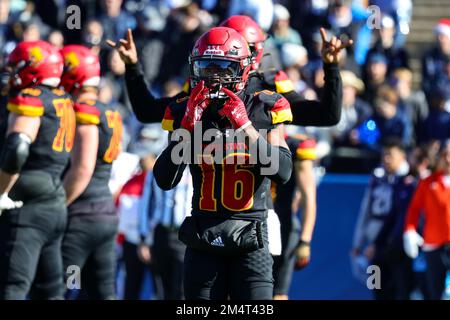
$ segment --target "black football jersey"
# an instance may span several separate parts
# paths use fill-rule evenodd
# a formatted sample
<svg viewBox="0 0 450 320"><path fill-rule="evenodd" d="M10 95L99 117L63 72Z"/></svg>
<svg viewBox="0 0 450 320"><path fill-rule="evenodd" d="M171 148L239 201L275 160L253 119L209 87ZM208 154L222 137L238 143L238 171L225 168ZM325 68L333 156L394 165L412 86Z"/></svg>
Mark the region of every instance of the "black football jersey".
<svg viewBox="0 0 450 320"><path fill-rule="evenodd" d="M285 72L280 70L271 69L266 71L260 72L254 72L250 75L248 84L247 88L247 92L255 92L263 90L268 90L276 92L280 94L285 94L294 91L294 86L292 82L288 77Z"/></svg>
<svg viewBox="0 0 450 320"><path fill-rule="evenodd" d="M197 163L190 163L190 170L192 175L194 191L192 206L192 215L204 215L227 219L240 219L253 220L264 219L267 213L267 197L270 197L270 180L265 176L261 176L261 167L251 161L251 155L246 144L239 141L226 141L230 134L231 125L227 119L219 116L213 101L204 112L202 116L202 137L205 130L212 129L213 137L222 137L221 141L204 137L199 150L193 140L191 148L191 160L197 159ZM292 116L288 101L280 95L269 91L261 91L253 93L242 93L238 95L245 104L249 118L255 128L270 130L283 123L291 122ZM187 106L188 96L177 100L167 107L162 124L164 129L171 131L179 128ZM223 155L221 161L212 161L204 158L203 149L210 148L221 148ZM235 159L234 163L227 162L231 158Z"/></svg>
<svg viewBox="0 0 450 320"><path fill-rule="evenodd" d="M273 191L272 195L274 200L274 205L275 211L279 216L281 221L290 218L293 199L294 197L297 184L295 174L292 174L290 179L287 183L282 185L273 183L272 187ZM286 141L291 152L293 162L307 160L316 160L316 143L314 139L302 134L298 134L296 135L287 137ZM294 169L295 171L295 164Z"/></svg>
<svg viewBox="0 0 450 320"><path fill-rule="evenodd" d="M87 201L102 201L106 199L110 199L112 196L108 185L111 173L112 163L117 157L121 149L121 145L123 130L123 125L120 113L116 110L96 100L85 100L76 102L74 106L76 117L77 125L97 125L99 132L99 141L97 157L94 173L86 189L74 202Z"/></svg>
<svg viewBox="0 0 450 320"><path fill-rule="evenodd" d="M36 138L30 147L29 155L21 171L34 170L38 170L47 172L56 177L60 178L69 160L70 152L73 145L75 130L75 115L73 109L73 103L69 95L59 89L50 88L45 86L36 86L36 87L24 89L8 98L7 108L10 112L31 117L40 117L40 127Z"/></svg>

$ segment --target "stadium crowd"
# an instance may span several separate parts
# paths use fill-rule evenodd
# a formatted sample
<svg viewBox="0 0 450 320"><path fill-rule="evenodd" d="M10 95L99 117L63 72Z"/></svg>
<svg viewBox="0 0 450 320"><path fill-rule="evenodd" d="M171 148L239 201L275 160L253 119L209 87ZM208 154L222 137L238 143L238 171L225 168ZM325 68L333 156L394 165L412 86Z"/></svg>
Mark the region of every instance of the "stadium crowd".
<svg viewBox="0 0 450 320"><path fill-rule="evenodd" d="M342 115L338 124L329 128L305 127L301 132L316 141L316 165L332 172L372 173L372 178L363 203L354 240L353 257L362 256L376 264L385 266L391 276L385 278L384 292L377 292L376 299L408 299L413 284L405 270L412 271L412 259L418 255L403 250L403 227L406 218L410 232L417 231L419 210L431 205L414 193L419 180L430 176L437 179L435 171L449 165L449 146L444 143L450 136L450 18L436 21L434 45L423 55L420 87L414 87L408 52L405 46L413 10L412 1L364 0L333 0L325 1L295 0L150 0L48 1L40 0L20 1L0 0L0 45L3 64L18 42L43 39L60 48L68 44L83 44L100 56L102 77L99 87L99 100L106 105L113 105L121 114L124 123L123 150L127 152L122 154L114 164L111 184L120 216L118 250L120 265L124 264L127 276L122 296L127 299L139 299L145 271L150 264L157 299L182 299L182 275L184 247L178 240L176 233L185 215L189 213L191 188L188 172L176 189L163 193L152 179L152 168L167 139L159 124L144 125L138 121L131 107L124 76L128 69L118 52L105 43L107 39L117 41L125 37L128 29L132 30L145 80L154 97L172 97L181 91L189 73L188 57L194 44L201 34L231 16L239 13L251 16L268 35L264 50L271 53L273 68L284 70L298 93L308 100L319 99L323 93L324 75L319 28L325 27L329 36L334 35L344 39L353 39L354 44L346 49L339 65L343 86ZM66 29L66 8L73 3L81 8L81 30ZM428 253L427 261L434 270L435 283L441 281L444 271L435 257ZM378 5L382 13L377 27L366 23L372 13L365 9L370 5ZM424 290L423 296L439 300L440 287ZM419 243L415 233L410 233L409 244ZM436 241L429 236L424 238L427 245ZM414 205L408 209L412 197Z"/></svg>

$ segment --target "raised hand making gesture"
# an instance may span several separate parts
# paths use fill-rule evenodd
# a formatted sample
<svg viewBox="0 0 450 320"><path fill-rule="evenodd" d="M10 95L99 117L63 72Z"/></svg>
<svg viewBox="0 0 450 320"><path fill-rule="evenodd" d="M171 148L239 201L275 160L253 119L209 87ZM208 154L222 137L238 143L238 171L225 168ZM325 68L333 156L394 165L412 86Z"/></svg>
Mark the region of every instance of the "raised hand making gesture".
<svg viewBox="0 0 450 320"><path fill-rule="evenodd" d="M343 43L338 37L334 36L331 37L330 41L327 40L327 36L326 32L324 28L320 28L320 32L322 39L322 47L321 52L323 61L326 63L338 63L341 58L341 51L346 48L353 44L353 40L349 39L346 43Z"/></svg>
<svg viewBox="0 0 450 320"><path fill-rule="evenodd" d="M106 40L107 44L113 48L117 49L119 53L121 58L125 64L136 64L138 61L138 57L136 47L134 42L132 33L131 29L128 29L126 39L120 39L118 43L115 42L111 40L110 39Z"/></svg>

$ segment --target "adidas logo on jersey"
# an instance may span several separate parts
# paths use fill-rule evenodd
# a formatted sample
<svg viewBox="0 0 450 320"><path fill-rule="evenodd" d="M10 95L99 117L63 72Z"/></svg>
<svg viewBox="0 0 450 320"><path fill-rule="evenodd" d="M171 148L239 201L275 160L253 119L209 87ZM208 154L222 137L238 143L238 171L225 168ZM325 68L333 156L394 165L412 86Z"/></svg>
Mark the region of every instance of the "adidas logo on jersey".
<svg viewBox="0 0 450 320"><path fill-rule="evenodd" d="M216 246L224 247L225 246L220 236L218 236L218 237L214 239L211 243L211 245Z"/></svg>

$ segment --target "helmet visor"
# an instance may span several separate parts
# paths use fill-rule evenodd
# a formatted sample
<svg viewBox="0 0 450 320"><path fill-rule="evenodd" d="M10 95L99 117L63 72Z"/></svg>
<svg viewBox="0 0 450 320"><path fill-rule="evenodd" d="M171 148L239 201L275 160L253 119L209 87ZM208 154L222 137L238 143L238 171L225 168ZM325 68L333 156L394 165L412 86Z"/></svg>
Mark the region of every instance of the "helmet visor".
<svg viewBox="0 0 450 320"><path fill-rule="evenodd" d="M207 59L203 60L195 60L193 64L193 75L201 79L214 78L227 78L240 76L240 71L239 62L227 60L213 59Z"/></svg>

